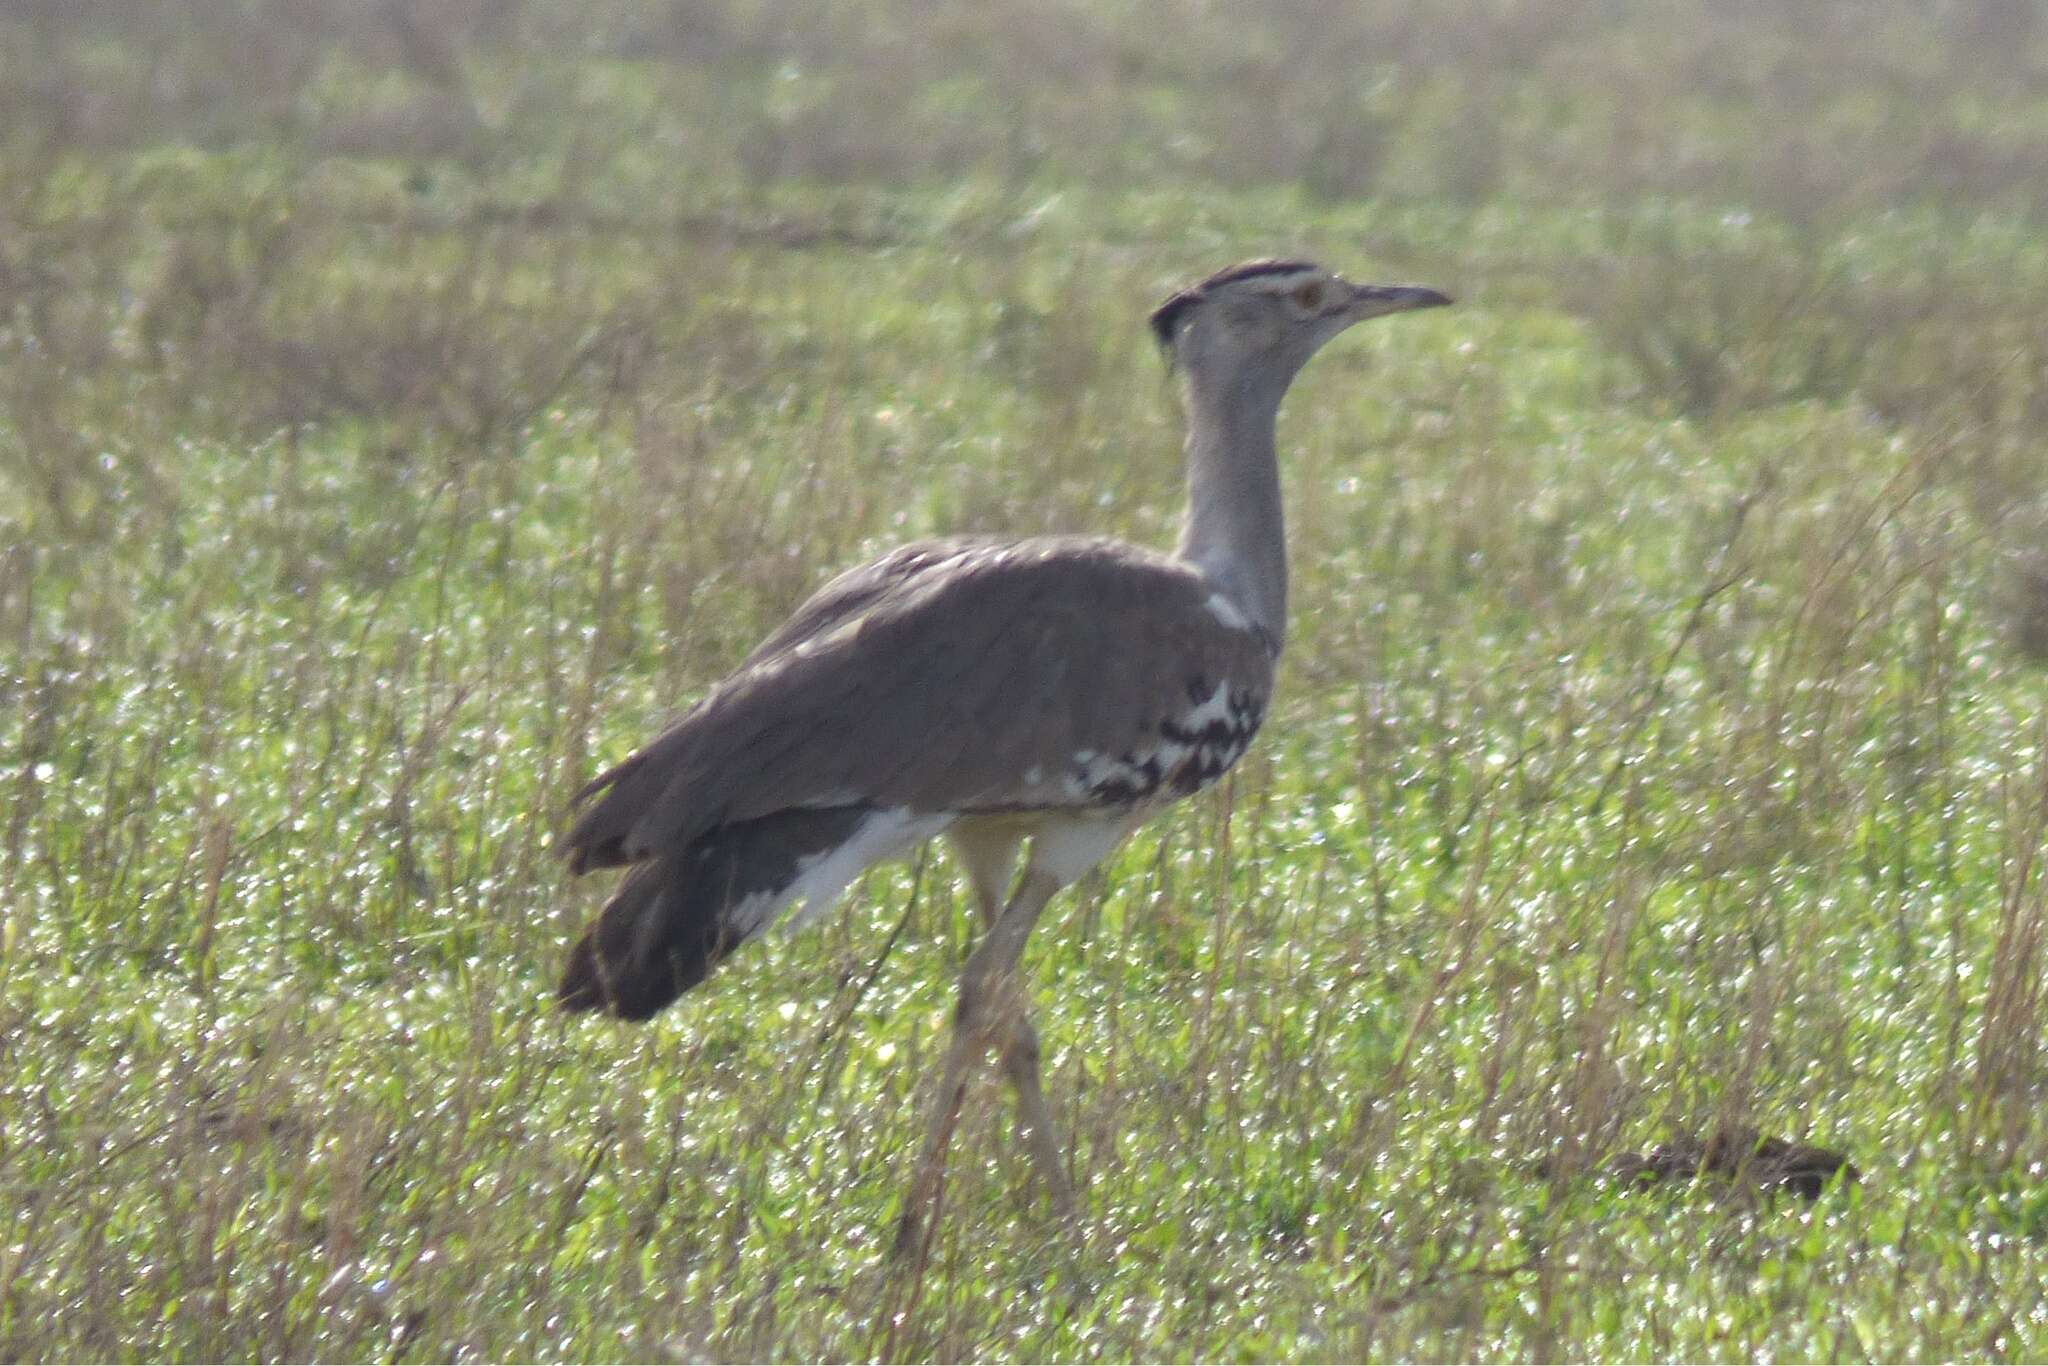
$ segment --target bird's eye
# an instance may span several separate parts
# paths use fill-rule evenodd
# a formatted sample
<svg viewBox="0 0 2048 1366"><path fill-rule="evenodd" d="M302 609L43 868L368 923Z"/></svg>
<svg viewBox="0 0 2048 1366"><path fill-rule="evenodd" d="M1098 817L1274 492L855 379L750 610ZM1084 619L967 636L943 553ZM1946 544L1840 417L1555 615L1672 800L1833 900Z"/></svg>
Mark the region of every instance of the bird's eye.
<svg viewBox="0 0 2048 1366"><path fill-rule="evenodd" d="M1324 293L1322 285L1318 282L1311 281L1298 286L1292 293L1293 301L1303 310L1315 310L1322 304Z"/></svg>

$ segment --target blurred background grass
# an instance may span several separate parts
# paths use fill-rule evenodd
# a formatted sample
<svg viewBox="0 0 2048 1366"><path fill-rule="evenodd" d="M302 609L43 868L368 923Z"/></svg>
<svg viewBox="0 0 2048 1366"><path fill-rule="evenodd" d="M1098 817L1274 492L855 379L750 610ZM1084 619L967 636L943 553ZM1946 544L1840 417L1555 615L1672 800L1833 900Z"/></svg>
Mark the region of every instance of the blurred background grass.
<svg viewBox="0 0 2048 1366"><path fill-rule="evenodd" d="M6 1357L2038 1357L2048 1350L2042 977L2048 546L2048 13L2017 0L949 5L920 1L15 4L0 15L0 1347ZM1140 840L1048 924L1034 950L1053 1095L1091 1211L1080 1243L1063 1242L1032 1198L993 1089L971 1109L932 1274L906 1285L881 1254L969 921L941 858L880 877L816 934L762 946L649 1031L560 1021L545 1004L563 942L603 889L567 885L545 848L569 792L722 672L828 571L909 535L967 529L1172 534L1179 420L1139 320L1177 282L1242 256L1283 252L1449 289L1459 309L1360 331L1317 360L1282 414L1299 602L1278 713L1231 787ZM1732 1122L1835 1144L1867 1173L1816 1206L1615 1191L1594 1175L1614 1152Z"/></svg>

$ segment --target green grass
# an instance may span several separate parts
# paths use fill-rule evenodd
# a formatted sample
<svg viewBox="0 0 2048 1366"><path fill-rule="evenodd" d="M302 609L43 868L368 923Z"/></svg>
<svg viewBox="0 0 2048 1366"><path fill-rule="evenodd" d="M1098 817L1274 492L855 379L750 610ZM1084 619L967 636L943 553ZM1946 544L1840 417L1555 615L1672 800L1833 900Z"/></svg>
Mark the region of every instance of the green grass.
<svg viewBox="0 0 2048 1366"><path fill-rule="evenodd" d="M2037 458L2048 373L2045 43L2030 9L1866 4L1647 7L1574 25L1559 5L1236 7L1045 6L990 17L889 0L582 11L539 1L438 7L409 30L365 6L24 7L0 26L0 1358L2040 1359L2048 1344L2048 1066L2041 995L2048 910L2048 481ZM548 848L574 790L713 681L827 573L907 537L954 530L1102 530L1164 542L1177 516L1179 417L1141 319L1167 288L1238 257L1282 252L1449 289L1459 308L1365 326L1315 360L1281 415L1297 602L1276 712L1227 786L1149 828L1051 911L1025 960L1086 1220L1066 1237L1041 1205L994 1079L971 1093L929 1268L914 1277L887 1256L974 917L942 852L875 876L815 931L757 945L645 1029L555 1015L551 981L605 879L570 882ZM1845 1149L1865 1176L1810 1205L1699 1189L1621 1191L1598 1176L1610 1156L1733 1121Z"/></svg>

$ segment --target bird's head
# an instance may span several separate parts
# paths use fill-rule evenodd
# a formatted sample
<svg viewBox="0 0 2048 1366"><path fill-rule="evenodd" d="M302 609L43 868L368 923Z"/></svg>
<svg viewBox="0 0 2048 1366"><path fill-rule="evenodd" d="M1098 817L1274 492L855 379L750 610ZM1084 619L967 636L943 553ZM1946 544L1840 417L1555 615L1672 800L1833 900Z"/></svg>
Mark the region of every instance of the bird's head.
<svg viewBox="0 0 2048 1366"><path fill-rule="evenodd" d="M1226 384L1266 379L1284 386L1321 345L1354 323L1391 313L1447 305L1452 300L1436 290L1418 286L1355 284L1309 262L1297 260L1259 260L1232 266L1171 295L1151 315L1151 326L1170 363L1197 379L1205 376Z"/></svg>

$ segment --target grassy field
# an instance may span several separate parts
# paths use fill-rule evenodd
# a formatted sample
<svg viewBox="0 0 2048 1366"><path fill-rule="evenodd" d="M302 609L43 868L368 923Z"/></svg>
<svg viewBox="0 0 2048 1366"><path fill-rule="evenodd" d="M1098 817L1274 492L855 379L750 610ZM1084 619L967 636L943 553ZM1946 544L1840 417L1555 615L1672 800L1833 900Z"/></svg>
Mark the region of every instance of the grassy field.
<svg viewBox="0 0 2048 1366"><path fill-rule="evenodd" d="M0 1359L1293 1358L2039 1359L2048 1355L2048 460L2048 16L2032 3L1907 0L947 5L921 0L562 2L21 4L0 21ZM907 537L951 530L1103 530L1165 542L1179 510L1179 415L1141 319L1170 287L1240 257L1281 253L1451 291L1459 308L1359 328L1312 363L1281 415L1297 603L1276 712L1228 786L1148 830L1050 913L1026 961L1086 1222L1067 1238L1039 1201L994 1082L971 1092L930 1268L913 1278L887 1256L973 916L943 852L869 881L816 931L758 945L647 1029L556 1015L552 977L605 880L569 881L548 848L574 789L699 693L829 572ZM1600 1175L1615 1155L1735 1123L1842 1149L1864 1173L1810 1203L1699 1184L1630 1190Z"/></svg>

